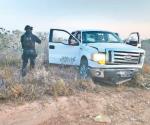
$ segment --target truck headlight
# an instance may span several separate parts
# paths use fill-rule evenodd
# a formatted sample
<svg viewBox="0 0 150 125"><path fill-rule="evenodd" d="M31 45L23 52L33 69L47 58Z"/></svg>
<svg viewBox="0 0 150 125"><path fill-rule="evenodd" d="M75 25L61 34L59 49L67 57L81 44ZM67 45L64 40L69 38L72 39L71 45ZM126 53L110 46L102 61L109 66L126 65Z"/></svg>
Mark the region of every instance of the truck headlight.
<svg viewBox="0 0 150 125"><path fill-rule="evenodd" d="M104 53L94 53L93 55L92 53L91 59L94 61L99 63L100 64L105 64L106 62L106 58Z"/></svg>

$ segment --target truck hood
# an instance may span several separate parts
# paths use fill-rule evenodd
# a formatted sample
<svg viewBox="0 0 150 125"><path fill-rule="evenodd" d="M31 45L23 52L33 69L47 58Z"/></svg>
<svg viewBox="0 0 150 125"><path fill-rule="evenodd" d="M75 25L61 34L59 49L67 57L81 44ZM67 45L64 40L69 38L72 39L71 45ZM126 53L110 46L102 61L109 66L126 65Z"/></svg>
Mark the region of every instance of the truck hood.
<svg viewBox="0 0 150 125"><path fill-rule="evenodd" d="M130 45L123 43L90 43L86 45L88 46L96 49L100 52L105 52L106 49L118 51L125 51L136 52L140 52L144 53L145 51L144 50Z"/></svg>

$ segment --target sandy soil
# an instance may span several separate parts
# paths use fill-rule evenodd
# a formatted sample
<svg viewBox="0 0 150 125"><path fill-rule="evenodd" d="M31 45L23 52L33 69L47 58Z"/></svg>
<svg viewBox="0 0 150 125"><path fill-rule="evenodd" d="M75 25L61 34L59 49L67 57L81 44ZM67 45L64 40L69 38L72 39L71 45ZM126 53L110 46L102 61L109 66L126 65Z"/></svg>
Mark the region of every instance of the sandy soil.
<svg viewBox="0 0 150 125"><path fill-rule="evenodd" d="M2 104L0 106L0 125L149 125L150 121L150 91L136 88L116 87L118 88L112 87L101 87L101 91L97 93L89 93L83 92L73 96L67 97L60 97L56 99L48 98L43 101L37 101L18 106ZM95 120L96 116L102 117L101 119Z"/></svg>

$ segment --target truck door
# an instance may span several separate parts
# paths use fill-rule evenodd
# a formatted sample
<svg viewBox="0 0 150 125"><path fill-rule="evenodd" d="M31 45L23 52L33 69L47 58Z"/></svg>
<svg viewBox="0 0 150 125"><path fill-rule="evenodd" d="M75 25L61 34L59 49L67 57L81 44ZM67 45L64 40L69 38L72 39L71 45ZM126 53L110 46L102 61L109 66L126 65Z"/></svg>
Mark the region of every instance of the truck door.
<svg viewBox="0 0 150 125"><path fill-rule="evenodd" d="M141 43L140 36L138 32L135 32L131 33L127 39L126 38L125 43L130 45L135 46L139 48L141 48Z"/></svg>
<svg viewBox="0 0 150 125"><path fill-rule="evenodd" d="M80 49L79 44L80 46L80 41L72 34L71 34L67 31L59 29L52 29L50 30L49 43L49 63L56 64L73 65L79 65L79 57Z"/></svg>

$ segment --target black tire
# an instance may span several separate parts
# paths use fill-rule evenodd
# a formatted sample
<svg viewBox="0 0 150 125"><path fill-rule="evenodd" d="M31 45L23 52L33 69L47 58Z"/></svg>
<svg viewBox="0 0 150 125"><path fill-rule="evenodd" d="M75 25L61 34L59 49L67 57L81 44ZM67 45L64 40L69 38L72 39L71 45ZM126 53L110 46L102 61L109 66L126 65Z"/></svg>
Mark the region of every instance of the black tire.
<svg viewBox="0 0 150 125"><path fill-rule="evenodd" d="M96 85L98 81L97 79L98 78L92 77L92 80Z"/></svg>
<svg viewBox="0 0 150 125"><path fill-rule="evenodd" d="M83 58L80 63L79 74L80 72L80 78L84 80L88 78L89 76L88 62L89 61L85 58Z"/></svg>

